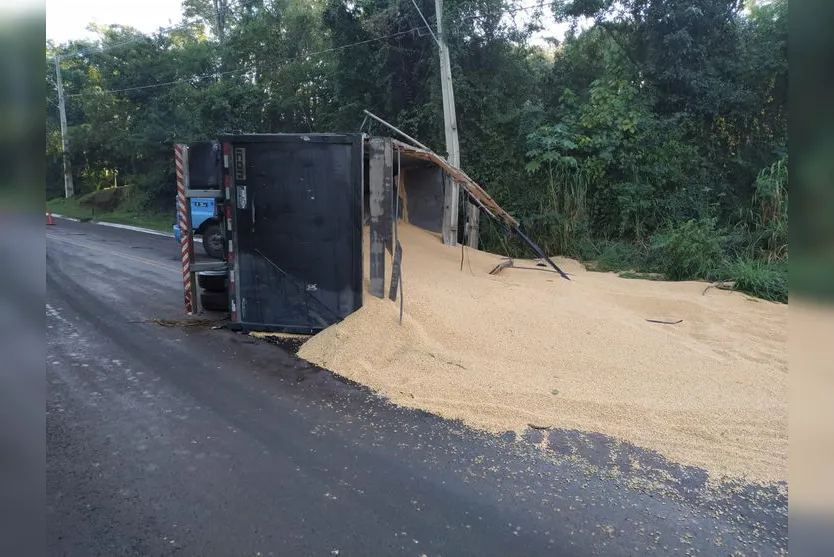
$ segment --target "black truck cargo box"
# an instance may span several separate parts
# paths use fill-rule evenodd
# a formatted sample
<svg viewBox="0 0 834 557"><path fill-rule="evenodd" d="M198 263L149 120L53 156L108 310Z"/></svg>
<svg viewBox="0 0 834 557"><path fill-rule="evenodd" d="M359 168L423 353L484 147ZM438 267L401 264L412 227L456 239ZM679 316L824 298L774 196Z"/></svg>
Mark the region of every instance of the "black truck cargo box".
<svg viewBox="0 0 834 557"><path fill-rule="evenodd" d="M233 325L238 329L314 333L343 319L362 306L362 213L363 167L362 139L360 134L267 134L219 137L228 160L227 177L229 188L229 226L231 282L230 303Z"/></svg>

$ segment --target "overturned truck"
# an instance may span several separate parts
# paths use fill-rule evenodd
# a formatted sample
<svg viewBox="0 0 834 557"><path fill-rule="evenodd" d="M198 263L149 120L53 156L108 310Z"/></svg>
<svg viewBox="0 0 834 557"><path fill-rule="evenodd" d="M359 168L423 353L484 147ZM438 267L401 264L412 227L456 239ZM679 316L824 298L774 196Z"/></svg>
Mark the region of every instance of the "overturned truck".
<svg viewBox="0 0 834 557"><path fill-rule="evenodd" d="M232 329L312 334L340 321L363 306L363 225L370 224L370 295L396 298L399 262L403 252L393 234L398 219L438 233L448 245L457 243L457 200L450 195L450 187L458 184L479 208L528 243L538 255L562 273L518 228L518 223L467 176L428 149L391 139L355 134L252 134L220 136L217 140L175 146L178 222L181 249L185 311L193 315L201 309L229 312ZM196 259L189 199L214 198L224 237L222 261ZM394 258L392 284L386 289L384 273L386 252Z"/></svg>

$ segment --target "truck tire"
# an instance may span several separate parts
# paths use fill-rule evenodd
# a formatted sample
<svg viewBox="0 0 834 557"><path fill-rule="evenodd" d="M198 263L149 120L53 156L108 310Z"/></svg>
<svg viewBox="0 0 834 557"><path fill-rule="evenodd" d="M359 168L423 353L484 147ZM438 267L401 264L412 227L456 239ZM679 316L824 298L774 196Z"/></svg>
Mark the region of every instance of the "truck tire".
<svg viewBox="0 0 834 557"><path fill-rule="evenodd" d="M209 257L220 260L224 259L224 239L223 231L219 223L213 223L206 226L202 232L202 241L204 250Z"/></svg>
<svg viewBox="0 0 834 557"><path fill-rule="evenodd" d="M200 301L201 305L204 310L221 312L225 312L229 310L229 305L228 294L224 292L217 292L203 291L200 295Z"/></svg>
<svg viewBox="0 0 834 557"><path fill-rule="evenodd" d="M199 287L206 291L213 292L220 292L225 293L227 289L226 282L226 274L216 274L198 273L197 278Z"/></svg>

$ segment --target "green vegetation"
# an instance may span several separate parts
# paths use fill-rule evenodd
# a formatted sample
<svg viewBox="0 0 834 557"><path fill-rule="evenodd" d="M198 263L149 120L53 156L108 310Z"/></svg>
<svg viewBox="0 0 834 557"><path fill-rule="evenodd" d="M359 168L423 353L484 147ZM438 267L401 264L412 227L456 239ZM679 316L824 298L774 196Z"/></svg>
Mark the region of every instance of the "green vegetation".
<svg viewBox="0 0 834 557"><path fill-rule="evenodd" d="M722 242L715 228L715 219L709 219L701 221L690 220L671 227L669 230L660 232L654 235L652 248L658 252L657 258L662 272L671 280L713 279L717 278L714 274L719 271L723 258Z"/></svg>
<svg viewBox="0 0 834 557"><path fill-rule="evenodd" d="M61 198L54 198L46 202L46 209L54 213L73 218L94 220L98 221L132 225L171 233L174 218L173 210L167 213L154 212L146 209L136 210L131 210L120 207L114 210L105 211L97 210L88 205L83 205L78 198L65 199Z"/></svg>
<svg viewBox="0 0 834 557"><path fill-rule="evenodd" d="M624 276L728 281L747 293L773 300L787 301L788 217L787 96L787 0L555 0L551 3L510 0L446 0L444 20L451 52L463 168L518 219L545 251L580 258L596 271L625 271ZM131 188L83 199L112 213L168 212L174 196L173 142L211 138L221 132L358 131L365 108L396 124L442 154L445 149L436 46L410 0L258 0L251 2L184 0L187 24L149 36L123 26L98 27L99 41L47 46L49 52L61 52L74 174L80 196L117 186ZM62 195L61 150L57 110L47 111L47 199ZM495 225L481 226L481 243L490 250L518 256L522 248ZM570 32L558 43L531 40L541 21L569 23ZM55 99L52 61L46 60L47 94ZM416 0L431 22L435 2ZM225 17L215 18L214 4L223 8ZM389 133L371 126L370 133Z"/></svg>
<svg viewBox="0 0 834 557"><path fill-rule="evenodd" d="M731 281L736 289L764 299L779 302L788 302L788 270L786 261L736 260L728 265L726 274L728 281Z"/></svg>

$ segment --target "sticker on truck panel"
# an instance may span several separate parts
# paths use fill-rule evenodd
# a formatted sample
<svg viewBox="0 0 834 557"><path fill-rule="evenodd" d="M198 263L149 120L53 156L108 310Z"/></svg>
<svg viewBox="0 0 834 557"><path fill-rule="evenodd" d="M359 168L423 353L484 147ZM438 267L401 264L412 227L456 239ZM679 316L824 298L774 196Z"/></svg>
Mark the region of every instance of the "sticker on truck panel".
<svg viewBox="0 0 834 557"><path fill-rule="evenodd" d="M246 186L239 186L235 189L237 189L237 209L245 209L247 205L247 195Z"/></svg>
<svg viewBox="0 0 834 557"><path fill-rule="evenodd" d="M235 173L235 179L238 181L242 181L246 180L246 152L245 148L238 147L234 149Z"/></svg>

